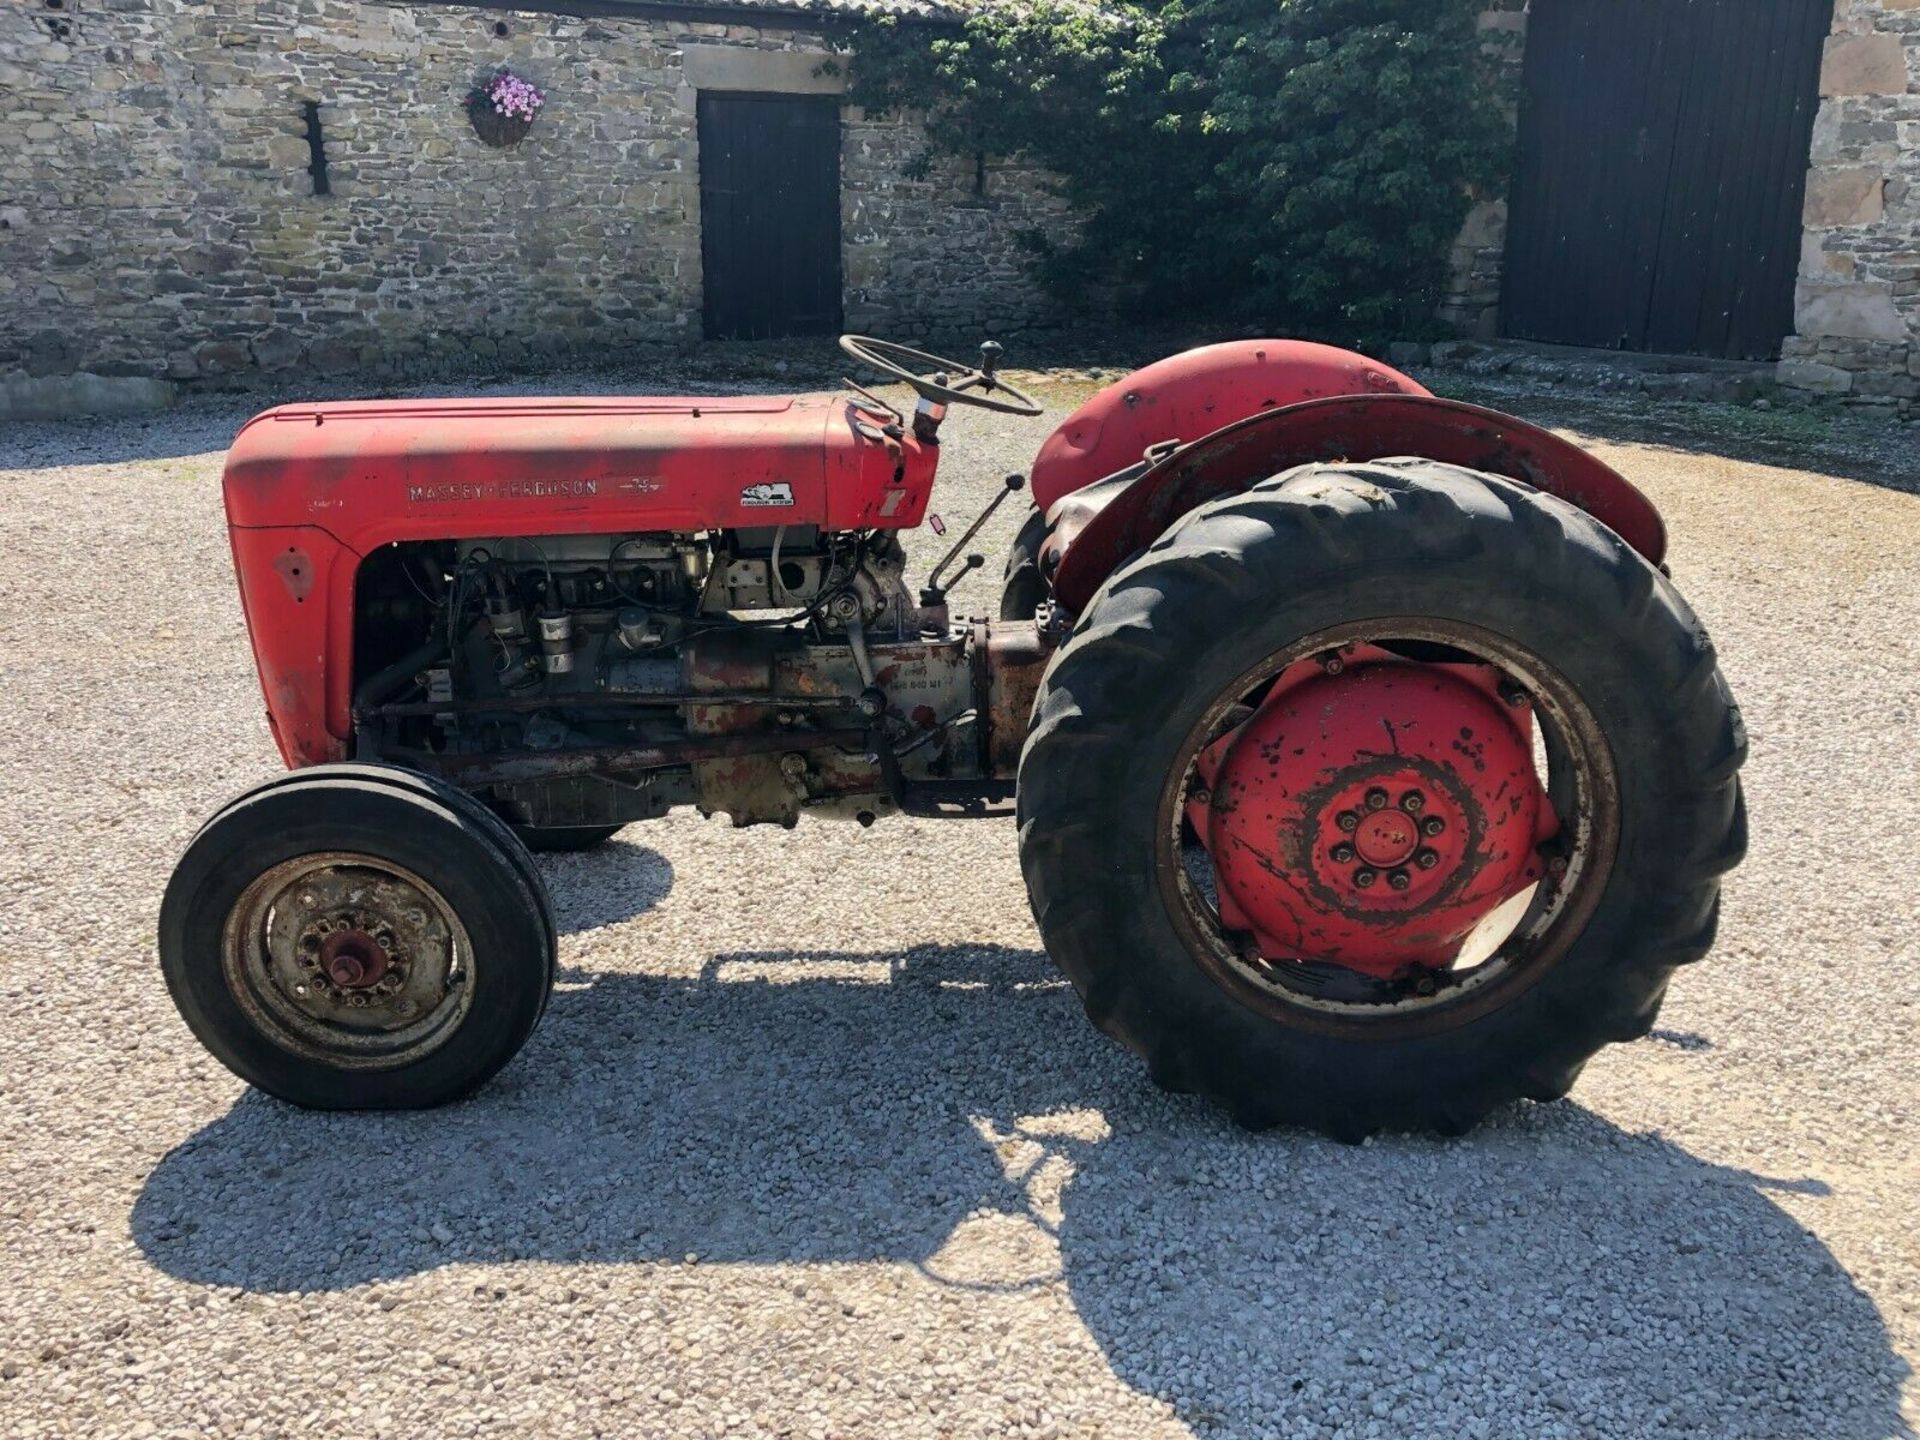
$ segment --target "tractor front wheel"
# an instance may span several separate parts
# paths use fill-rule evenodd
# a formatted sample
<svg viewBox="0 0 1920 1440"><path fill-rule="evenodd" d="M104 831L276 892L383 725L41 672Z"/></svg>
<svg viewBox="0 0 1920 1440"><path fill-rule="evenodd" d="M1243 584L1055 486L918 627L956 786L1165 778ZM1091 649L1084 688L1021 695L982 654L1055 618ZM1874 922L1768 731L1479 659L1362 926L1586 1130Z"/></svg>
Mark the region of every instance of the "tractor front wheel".
<svg viewBox="0 0 1920 1440"><path fill-rule="evenodd" d="M1715 932L1720 878L1744 853L1743 730L1704 632L1673 586L1613 533L1573 506L1519 483L1421 459L1301 468L1196 510L1104 585L1043 682L1018 781L1022 865L1043 937L1098 1026L1142 1055L1159 1084L1219 1100L1251 1128L1294 1123L1353 1141L1382 1128L1463 1132L1501 1102L1560 1097L1598 1047L1647 1032L1675 966L1705 954Z"/></svg>
<svg viewBox="0 0 1920 1440"><path fill-rule="evenodd" d="M554 925L541 882L525 850L500 820L473 798L425 777L389 767L354 764L317 767L278 777L232 800L199 830L177 866L162 903L158 946L162 970L178 1010L208 1051L244 1080L283 1100L319 1109L422 1108L457 1098L480 1086L512 1058L537 1025L551 988L556 954Z"/></svg>

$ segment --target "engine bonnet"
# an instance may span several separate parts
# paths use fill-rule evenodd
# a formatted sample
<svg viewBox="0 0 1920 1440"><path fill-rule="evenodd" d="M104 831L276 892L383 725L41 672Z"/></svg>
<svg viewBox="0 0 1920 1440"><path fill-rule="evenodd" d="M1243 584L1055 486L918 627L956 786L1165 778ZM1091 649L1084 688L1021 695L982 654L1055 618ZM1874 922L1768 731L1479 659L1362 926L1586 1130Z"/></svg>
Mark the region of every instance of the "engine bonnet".
<svg viewBox="0 0 1920 1440"><path fill-rule="evenodd" d="M396 539L641 528L665 530L779 524L914 524L921 518L926 486L907 483L907 471L929 481L931 465L907 466L896 448L856 424L843 397L824 395L643 398L555 397L366 401L280 406L249 420L231 446L224 476L228 521L237 528L316 526L358 550ZM904 486L888 510L887 491Z"/></svg>

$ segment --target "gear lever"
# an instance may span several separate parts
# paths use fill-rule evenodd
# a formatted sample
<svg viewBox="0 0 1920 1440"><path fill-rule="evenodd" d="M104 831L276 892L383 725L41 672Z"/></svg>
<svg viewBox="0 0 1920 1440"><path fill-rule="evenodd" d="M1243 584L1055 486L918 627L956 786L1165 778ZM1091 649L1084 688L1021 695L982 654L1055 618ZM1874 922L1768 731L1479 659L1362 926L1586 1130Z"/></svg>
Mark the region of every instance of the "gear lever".
<svg viewBox="0 0 1920 1440"><path fill-rule="evenodd" d="M969 573L985 564L985 556L977 554L969 555L963 568L946 584L941 583L940 576L1010 495L1021 492L1025 485L1025 476L1016 472L1007 475L1004 480L1004 488L983 510L929 574L927 586L922 590L920 600L922 607L933 609L944 606L946 594ZM997 352L1000 347L988 341L983 347L983 374L988 373L984 365L990 360L986 353L989 345Z"/></svg>

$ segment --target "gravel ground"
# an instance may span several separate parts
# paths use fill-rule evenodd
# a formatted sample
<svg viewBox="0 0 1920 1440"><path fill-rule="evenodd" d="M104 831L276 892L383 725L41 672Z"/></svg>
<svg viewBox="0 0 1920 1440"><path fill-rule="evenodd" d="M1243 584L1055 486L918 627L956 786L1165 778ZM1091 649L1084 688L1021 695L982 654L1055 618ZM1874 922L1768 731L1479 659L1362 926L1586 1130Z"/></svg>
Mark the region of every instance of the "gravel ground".
<svg viewBox="0 0 1920 1440"><path fill-rule="evenodd" d="M1708 411L1656 433L1624 409L1574 415L1581 437L1650 490L1673 526L1676 576L1713 627L1752 729L1753 858L1732 880L1718 953L1678 979L1654 1039L1601 1056L1565 1104L1513 1108L1463 1142L1387 1139L1352 1149L1289 1133L1249 1138L1200 1105L1159 1095L1127 1056L1092 1032L1036 947L1006 820L735 831L688 816L632 828L600 854L542 861L564 931L561 992L526 1054L477 1100L426 1116L309 1116L247 1093L194 1044L168 1004L153 961L154 908L176 851L219 797L274 770L218 510L220 450L250 405L216 399L153 418L0 432L0 775L6 819L0 869L0 1435L1319 1436L1911 1436L1920 1350L1920 1083L1915 718L1920 706L1920 497L1860 480L1913 480L1912 430L1755 461L1727 456ZM1039 442L1041 427L958 413L941 509L961 521ZM1512 408L1566 418L1562 399L1516 394Z"/></svg>

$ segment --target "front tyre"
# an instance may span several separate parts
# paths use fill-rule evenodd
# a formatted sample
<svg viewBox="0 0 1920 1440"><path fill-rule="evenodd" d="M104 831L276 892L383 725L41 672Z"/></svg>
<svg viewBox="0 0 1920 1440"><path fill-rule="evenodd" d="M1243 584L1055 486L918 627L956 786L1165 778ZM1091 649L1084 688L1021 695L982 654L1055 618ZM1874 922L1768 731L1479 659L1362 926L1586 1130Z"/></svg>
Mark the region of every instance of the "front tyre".
<svg viewBox="0 0 1920 1440"><path fill-rule="evenodd" d="M535 870L507 829L464 795L417 775L357 764L296 772L235 798L201 828L177 866L161 906L159 949L162 972L183 1019L217 1059L254 1086L289 1102L319 1109L424 1108L463 1096L489 1080L525 1044L544 1008L555 966L555 935Z"/></svg>
<svg viewBox="0 0 1920 1440"><path fill-rule="evenodd" d="M1720 878L1744 853L1743 732L1706 636L1673 587L1611 532L1574 507L1517 482L1411 459L1299 469L1194 511L1104 585L1043 682L1018 781L1022 865L1042 936L1098 1026L1143 1056L1158 1083L1218 1100L1249 1127L1296 1124L1352 1141L1382 1128L1464 1132L1496 1105L1518 1098L1557 1099L1600 1045L1646 1033L1675 966L1704 955L1715 933Z"/></svg>

